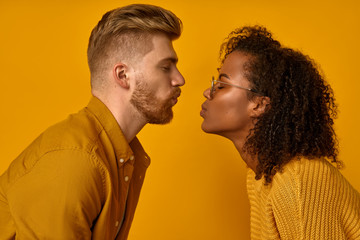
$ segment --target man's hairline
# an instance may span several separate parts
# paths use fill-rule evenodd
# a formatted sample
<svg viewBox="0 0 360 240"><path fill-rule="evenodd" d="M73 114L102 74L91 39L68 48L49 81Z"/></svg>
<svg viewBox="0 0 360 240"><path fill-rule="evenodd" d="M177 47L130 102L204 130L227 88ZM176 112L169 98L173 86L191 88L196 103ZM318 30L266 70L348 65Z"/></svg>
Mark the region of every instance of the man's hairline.
<svg viewBox="0 0 360 240"><path fill-rule="evenodd" d="M149 35L151 39L151 45L152 45L148 52L147 52L141 56L136 56L143 59L155 49L155 45L153 41L154 41L155 36L165 36L171 43L177 39L178 38L172 38L170 35L163 32L149 32ZM174 55L173 56L169 56L162 59L158 60L157 64L161 63L162 62L169 61L175 64L179 63L178 62L178 58L177 54L173 48ZM136 59L139 60L141 59ZM136 61L139 62L141 61Z"/></svg>

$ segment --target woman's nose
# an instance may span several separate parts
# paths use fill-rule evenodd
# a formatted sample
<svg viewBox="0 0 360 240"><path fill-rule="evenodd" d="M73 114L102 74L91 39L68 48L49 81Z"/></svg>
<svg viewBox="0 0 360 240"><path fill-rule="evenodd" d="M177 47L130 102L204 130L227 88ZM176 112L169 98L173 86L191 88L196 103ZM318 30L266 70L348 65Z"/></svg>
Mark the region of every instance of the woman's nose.
<svg viewBox="0 0 360 240"><path fill-rule="evenodd" d="M203 92L203 96L208 99L211 99L210 92L210 88L208 88Z"/></svg>

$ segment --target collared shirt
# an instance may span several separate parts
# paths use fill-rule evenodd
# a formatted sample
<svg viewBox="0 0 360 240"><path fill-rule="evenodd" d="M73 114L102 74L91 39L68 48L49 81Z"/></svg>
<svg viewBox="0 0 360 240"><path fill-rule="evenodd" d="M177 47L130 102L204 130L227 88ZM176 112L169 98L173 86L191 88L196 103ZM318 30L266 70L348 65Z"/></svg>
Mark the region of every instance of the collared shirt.
<svg viewBox="0 0 360 240"><path fill-rule="evenodd" d="M0 178L0 239L21 239L96 239L100 240L115 239L121 240L126 239L132 222L146 170L150 163L149 158L136 137L128 144L116 120L106 106L98 99L93 97L87 107L76 114L71 115L65 120L51 127L44 132L12 162L9 167Z"/></svg>

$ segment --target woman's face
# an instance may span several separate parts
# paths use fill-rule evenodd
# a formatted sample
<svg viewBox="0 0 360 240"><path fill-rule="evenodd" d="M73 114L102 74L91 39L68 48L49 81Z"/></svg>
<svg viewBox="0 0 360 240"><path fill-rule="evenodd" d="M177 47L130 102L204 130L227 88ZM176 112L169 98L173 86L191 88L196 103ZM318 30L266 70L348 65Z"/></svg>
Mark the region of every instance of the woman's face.
<svg viewBox="0 0 360 240"><path fill-rule="evenodd" d="M210 87L203 92L206 100L202 105L202 109L200 114L204 119L202 126L202 130L206 132L220 135L230 139L237 138L242 136L247 137L249 130L253 127L251 111L255 103L247 99L247 90L225 84L217 83L214 90L212 97L210 97ZM250 88L250 84L245 75L244 64L249 61L250 57L239 51L234 51L227 56L219 72L219 81L247 88Z"/></svg>

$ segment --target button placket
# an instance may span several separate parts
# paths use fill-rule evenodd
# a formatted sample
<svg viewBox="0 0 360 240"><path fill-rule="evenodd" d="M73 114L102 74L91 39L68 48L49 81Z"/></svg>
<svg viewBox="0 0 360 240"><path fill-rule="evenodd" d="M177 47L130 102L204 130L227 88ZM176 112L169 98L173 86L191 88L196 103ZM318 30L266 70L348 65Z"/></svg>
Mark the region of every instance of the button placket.
<svg viewBox="0 0 360 240"><path fill-rule="evenodd" d="M126 162L128 163L123 166L123 179L126 183L127 184L128 184L132 177L133 169L134 169L133 162L129 161L131 162Z"/></svg>

